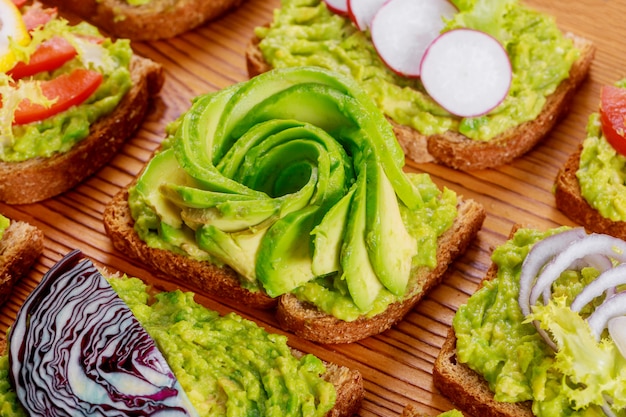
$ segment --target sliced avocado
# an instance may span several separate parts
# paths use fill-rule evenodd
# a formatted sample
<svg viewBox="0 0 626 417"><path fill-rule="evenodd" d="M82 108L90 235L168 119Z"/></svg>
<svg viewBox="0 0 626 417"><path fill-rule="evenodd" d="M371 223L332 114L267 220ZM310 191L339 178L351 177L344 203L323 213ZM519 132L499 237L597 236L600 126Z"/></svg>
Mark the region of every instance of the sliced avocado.
<svg viewBox="0 0 626 417"><path fill-rule="evenodd" d="M256 267L256 275L266 291L272 298L289 292L314 278L311 267L312 261L310 250L310 234L318 208L314 206L308 206L300 210L293 212L282 218L269 228L260 245L258 255Z"/></svg>
<svg viewBox="0 0 626 417"><path fill-rule="evenodd" d="M371 309L375 299L383 288L370 262L368 251L365 241L366 225L367 194L365 168L357 178L356 186L352 203L350 209L342 251L341 266L343 271L342 278L346 280L350 295L356 306L365 313Z"/></svg>
<svg viewBox="0 0 626 417"><path fill-rule="evenodd" d="M199 248L199 247L195 240L195 235L194 231L184 226L181 228L175 228L170 226L166 223L162 222L160 225L160 235L163 240L174 247L179 248L192 257L199 259L208 259L211 255Z"/></svg>
<svg viewBox="0 0 626 417"><path fill-rule="evenodd" d="M371 264L379 280L394 295L401 296L405 294L411 270L412 260L417 252L417 241L408 232L402 218L398 201L396 194L382 167L374 163L368 163L367 168L367 222L366 243Z"/></svg>
<svg viewBox="0 0 626 417"><path fill-rule="evenodd" d="M320 223L312 230L313 244L312 270L315 276L320 276L327 275L341 270L340 258L341 254L341 249L345 233L348 215L354 192L353 187L343 198L328 210Z"/></svg>
<svg viewBox="0 0 626 417"><path fill-rule="evenodd" d="M228 201L254 201L259 199L255 196L236 194L214 191L211 191L179 184L171 183L165 183L160 186L162 195L178 205L193 208L211 208Z"/></svg>
<svg viewBox="0 0 626 417"><path fill-rule="evenodd" d="M267 231L267 228L257 230L238 233L226 233L211 225L204 225L196 231L196 240L200 248L211 254L232 268L248 281L252 282L256 282L256 274L255 267L258 249L263 238Z"/></svg>
<svg viewBox="0 0 626 417"><path fill-rule="evenodd" d="M279 201L269 199L265 200L237 201L223 203L211 208L196 209L196 208L182 208L181 216L187 225L193 229L196 229L204 224L210 224L225 232L233 232L256 228L265 223L277 217L280 207Z"/></svg>
<svg viewBox="0 0 626 417"><path fill-rule="evenodd" d="M149 207L160 217L161 221L175 228L180 228L182 224L180 213L180 208L162 195L160 189L163 184L169 183L184 184L192 187L197 185L194 179L188 175L179 165L172 149L168 148L154 156L147 165L134 187L133 192Z"/></svg>

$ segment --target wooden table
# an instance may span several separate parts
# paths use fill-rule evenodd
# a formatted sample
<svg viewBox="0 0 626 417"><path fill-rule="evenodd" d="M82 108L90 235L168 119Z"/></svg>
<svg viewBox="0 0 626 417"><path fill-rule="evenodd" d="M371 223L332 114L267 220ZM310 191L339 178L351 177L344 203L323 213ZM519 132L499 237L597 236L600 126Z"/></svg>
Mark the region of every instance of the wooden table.
<svg viewBox="0 0 626 417"><path fill-rule="evenodd" d="M540 145L508 166L466 173L431 164L419 165L409 163L406 169L429 172L440 186L447 186L466 198L476 199L484 205L487 215L483 228L465 255L451 267L442 284L433 291L398 325L383 334L349 345L321 346L289 336L290 343L295 347L335 362L360 370L363 374L366 393L360 416L397 416L407 404L412 403L421 411L432 415L450 409L453 405L433 387L431 376L432 366L456 310L473 292L489 265L491 249L504 241L512 225L518 222L541 229L572 223L555 208L552 186L557 170L583 138L588 114L597 110L601 85L611 83L626 76L626 0L593 0L561 1L527 0L528 5L553 15L561 28L591 39L598 48L590 75L573 102L570 113ZM279 6L279 0L248 0L241 8L195 31L171 40L133 44L137 52L161 63L165 67L166 83L140 131L109 164L72 191L38 204L15 206L0 204L0 212L12 218L28 221L42 229L46 235L44 252L28 277L22 280L10 300L1 311L0 330L5 330L12 322L18 308L43 274L64 255L74 248L80 249L98 265L139 277L162 289L173 289L174 285L155 276L141 265L115 250L104 232L101 215L108 200L137 175L162 140L165 125L187 109L193 96L219 89L246 79L244 50L254 28L269 21L275 8ZM234 310L275 332L280 332L271 314L211 300L198 294L197 300L220 312Z"/></svg>

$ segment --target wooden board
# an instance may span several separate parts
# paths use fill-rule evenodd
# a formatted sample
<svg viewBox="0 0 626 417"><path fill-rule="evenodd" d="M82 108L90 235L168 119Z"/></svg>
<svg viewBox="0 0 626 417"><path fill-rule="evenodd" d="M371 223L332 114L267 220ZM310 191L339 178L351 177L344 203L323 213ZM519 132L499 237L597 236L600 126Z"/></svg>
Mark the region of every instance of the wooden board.
<svg viewBox="0 0 626 417"><path fill-rule="evenodd" d="M442 283L397 326L381 335L348 345L321 346L289 336L290 343L295 347L315 354L322 358L359 369L364 375L366 394L360 416L397 416L408 403L414 404L418 410L431 415L450 409L453 405L433 387L431 376L432 366L456 310L473 292L489 265L492 248L504 242L512 225L517 222L542 229L572 223L555 208L552 187L557 170L583 139L588 114L597 110L601 85L612 83L626 76L626 29L623 20L626 15L626 2L614 0L579 0L575 2L528 0L530 6L553 15L561 29L592 39L597 49L590 76L572 103L571 112L539 146L510 165L493 169L464 173L432 164L418 165L409 162L407 170L427 171L440 186L449 187L462 196L479 200L487 210L487 217L482 230L465 255L454 264ZM195 31L170 40L133 44L137 52L161 63L165 67L166 83L140 131L107 166L70 192L38 204L15 206L0 204L0 212L14 219L26 220L41 228L46 235L44 252L31 273L16 288L11 299L0 311L0 330L4 331L11 324L20 305L44 273L64 255L74 248L80 249L98 265L139 277L162 289L173 289L174 285L155 276L141 265L116 251L105 234L101 218L104 207L111 197L137 175L162 140L165 126L188 108L190 101L194 96L219 89L246 79L244 50L254 28L269 21L279 0L247 0L241 8ZM271 314L220 302L198 295L197 299L209 307L222 312L234 310L273 331L280 332Z"/></svg>

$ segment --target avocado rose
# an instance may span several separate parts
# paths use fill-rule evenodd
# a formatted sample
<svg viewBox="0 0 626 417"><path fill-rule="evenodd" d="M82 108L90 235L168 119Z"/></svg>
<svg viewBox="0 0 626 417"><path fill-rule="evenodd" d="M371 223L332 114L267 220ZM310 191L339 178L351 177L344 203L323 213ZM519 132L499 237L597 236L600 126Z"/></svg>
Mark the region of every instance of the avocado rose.
<svg viewBox="0 0 626 417"><path fill-rule="evenodd" d="M427 175L408 174L403 171L404 156L390 125L371 99L350 80L322 68L300 67L272 71L217 92L197 97L189 110L168 128L169 135L161 150L150 162L129 194L129 203L138 235L150 245L157 246L233 268L247 288L259 288L271 297L295 291L312 282L346 296L362 315L388 303L406 294L414 262L435 266L436 239L453 221L456 214L456 196L450 192L440 192Z"/></svg>

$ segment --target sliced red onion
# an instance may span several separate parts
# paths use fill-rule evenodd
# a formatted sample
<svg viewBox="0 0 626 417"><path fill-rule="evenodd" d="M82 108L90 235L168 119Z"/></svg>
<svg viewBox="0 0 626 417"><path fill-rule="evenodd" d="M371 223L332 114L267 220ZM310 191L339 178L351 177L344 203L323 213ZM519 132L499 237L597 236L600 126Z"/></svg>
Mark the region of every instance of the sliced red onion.
<svg viewBox="0 0 626 417"><path fill-rule="evenodd" d="M134 317L132 313L90 261L83 258L81 251L73 251L51 268L20 309L9 336L10 375L19 400L30 415L80 416L145 415L192 416L197 414L153 340Z"/></svg>
<svg viewBox="0 0 626 417"><path fill-rule="evenodd" d="M598 277L584 288L571 303L570 307L573 311L578 312L586 305L594 299L607 291L614 290L615 287L622 284L626 284L626 264L620 264L620 265L602 272Z"/></svg>
<svg viewBox="0 0 626 417"><path fill-rule="evenodd" d="M573 241L561 252L549 261L537 278L531 290L529 302L533 306L546 289L550 287L555 280L560 276L562 272L579 260L584 259L590 252L603 255L619 261L621 263L626 262L626 243L620 239L610 236L601 234L591 234Z"/></svg>
<svg viewBox="0 0 626 417"><path fill-rule="evenodd" d="M586 231L582 228L575 228L548 237L538 242L531 248L522 265L520 277L520 287L518 301L521 309L524 316L530 314L530 296L534 281L537 276L546 263L562 251L569 244L574 241L586 236Z"/></svg>
<svg viewBox="0 0 626 417"><path fill-rule="evenodd" d="M608 327L609 333L613 341L614 341L622 356L626 357L626 316L620 316L609 319L607 327Z"/></svg>
<svg viewBox="0 0 626 417"><path fill-rule="evenodd" d="M608 325L610 320L622 316L626 316L626 292L620 292L607 299L600 305L594 311L587 319L587 321L595 338L599 341L604 330ZM615 334L620 341L624 338L623 334L626 332L626 328L615 325L622 323L619 321L613 325ZM616 339L611 332L611 337L615 342Z"/></svg>

